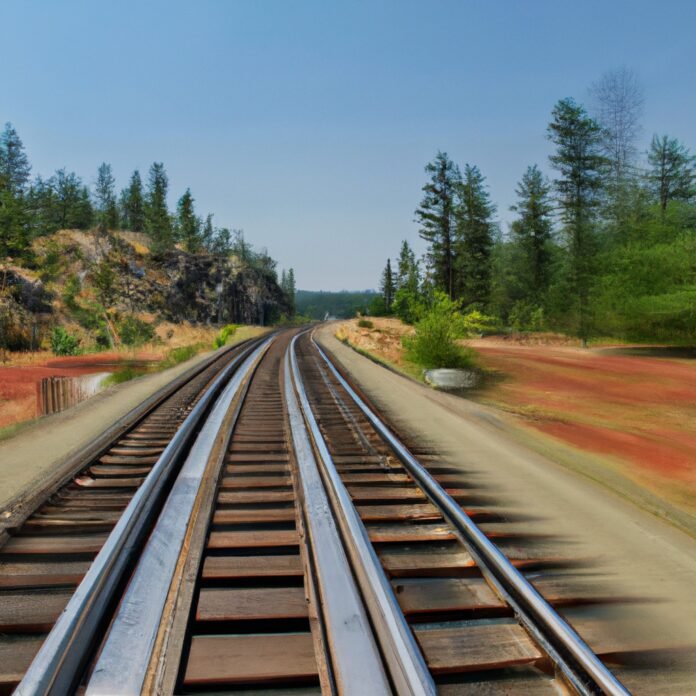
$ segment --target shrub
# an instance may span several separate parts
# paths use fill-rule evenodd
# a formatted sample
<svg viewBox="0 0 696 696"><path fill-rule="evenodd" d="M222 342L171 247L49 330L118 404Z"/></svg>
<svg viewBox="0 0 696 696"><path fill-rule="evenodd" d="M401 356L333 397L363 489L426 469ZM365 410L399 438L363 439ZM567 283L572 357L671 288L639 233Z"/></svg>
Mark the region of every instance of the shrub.
<svg viewBox="0 0 696 696"><path fill-rule="evenodd" d="M60 356L68 356L77 355L79 352L80 339L70 334L63 327L54 327L51 336L51 349L54 354Z"/></svg>
<svg viewBox="0 0 696 696"><path fill-rule="evenodd" d="M498 319L494 317L484 314L477 310L473 310L462 317L462 327L465 335L480 335L494 332L500 328Z"/></svg>
<svg viewBox="0 0 696 696"><path fill-rule="evenodd" d="M456 339L466 334L463 318L459 312L459 303L450 300L445 293L437 293L434 298L433 305L415 325L415 336L407 336L402 339L407 359L425 368L469 368L475 366L474 351L456 344Z"/></svg>
<svg viewBox="0 0 696 696"><path fill-rule="evenodd" d="M129 315L123 318L118 324L117 329L122 342L128 346L136 346L141 345L150 341L154 338L154 330L152 326L146 322L141 320L134 316Z"/></svg>
<svg viewBox="0 0 696 696"><path fill-rule="evenodd" d="M233 336L239 326L235 324L228 324L221 329L216 337L215 337L213 346L216 348L220 348L224 346L227 342L231 336Z"/></svg>
<svg viewBox="0 0 696 696"><path fill-rule="evenodd" d="M358 327L363 328L370 329L374 328L374 324L373 322L369 320L364 318L360 318L357 323Z"/></svg>
<svg viewBox="0 0 696 696"><path fill-rule="evenodd" d="M71 274L67 279L64 287L62 297L65 304L69 309L73 309L77 308L76 296L81 290L81 282L79 277L75 274Z"/></svg>
<svg viewBox="0 0 696 696"><path fill-rule="evenodd" d="M422 294L416 290L411 289L407 287L402 287L396 291L392 307L394 314L405 323L412 324L422 317L426 310L423 300Z"/></svg>

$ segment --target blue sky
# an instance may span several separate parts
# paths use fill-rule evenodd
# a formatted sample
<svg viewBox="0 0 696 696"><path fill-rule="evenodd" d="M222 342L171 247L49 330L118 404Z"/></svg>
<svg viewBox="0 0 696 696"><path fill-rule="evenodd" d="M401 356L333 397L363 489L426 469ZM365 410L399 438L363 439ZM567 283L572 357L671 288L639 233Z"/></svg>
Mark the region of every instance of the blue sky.
<svg viewBox="0 0 696 696"><path fill-rule="evenodd" d="M159 2L95 2L4 0L0 3L0 121L12 121L24 141L35 172L45 175L64 165L92 184L99 162L111 162L120 188L136 166L144 175L152 161L163 161L170 177L171 203L190 185L200 213L214 212L217 225L244 229L248 241L268 248L281 267L294 267L301 289L374 288L387 256L395 256L404 237L422 251L413 217L425 178L423 166L441 148L459 163L477 164L487 179L505 229L517 181L527 165L538 161L546 170L549 146L544 133L554 102L568 95L585 102L589 85L607 70L624 65L637 71L645 90L642 147L656 130L678 137L696 152L696 2L531 1L527 2L278 0Z"/></svg>

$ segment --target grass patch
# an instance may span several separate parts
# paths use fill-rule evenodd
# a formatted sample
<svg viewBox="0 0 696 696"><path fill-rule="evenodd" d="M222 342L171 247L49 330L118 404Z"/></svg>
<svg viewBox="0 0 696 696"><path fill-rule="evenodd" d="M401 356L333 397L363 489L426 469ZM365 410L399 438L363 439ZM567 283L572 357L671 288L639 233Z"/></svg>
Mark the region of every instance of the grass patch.
<svg viewBox="0 0 696 696"><path fill-rule="evenodd" d="M370 320L364 318L360 318L357 323L357 326L361 328L373 329L374 327L374 323Z"/></svg>
<svg viewBox="0 0 696 696"><path fill-rule="evenodd" d="M129 381L143 374L143 372L135 369L131 366L127 366L107 376L102 382L102 386L105 388Z"/></svg>
<svg viewBox="0 0 696 696"><path fill-rule="evenodd" d="M197 343L176 348L170 350L158 366L160 370L168 369L187 361L195 356L207 347L202 343Z"/></svg>

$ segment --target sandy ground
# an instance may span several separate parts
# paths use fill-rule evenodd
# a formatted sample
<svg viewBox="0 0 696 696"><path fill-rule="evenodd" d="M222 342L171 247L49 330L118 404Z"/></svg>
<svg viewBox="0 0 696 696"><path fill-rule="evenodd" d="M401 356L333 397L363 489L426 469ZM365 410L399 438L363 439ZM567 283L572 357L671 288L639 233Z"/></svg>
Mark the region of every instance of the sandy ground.
<svg viewBox="0 0 696 696"><path fill-rule="evenodd" d="M26 426L12 438L0 442L0 511L6 510L8 502L25 491L30 491L64 458L82 448L107 428L158 390L210 354L206 352L168 370L144 376L108 389L64 412L45 417Z"/></svg>
<svg viewBox="0 0 696 696"><path fill-rule="evenodd" d="M553 334L533 334L516 338L489 337L463 342L477 350L479 363L486 373L483 387L470 395L476 401L502 409L515 416L516 422L531 430L530 442L548 447L563 443L593 455L595 475L613 485L621 479L622 492L669 517L696 535L696 360L640 354L644 347L627 354L626 347L598 347L583 349L571 338ZM355 320L342 322L336 329L337 336L418 378L421 370L404 360L401 338L411 328L392 318L374 318L374 329L360 328Z"/></svg>
<svg viewBox="0 0 696 696"><path fill-rule="evenodd" d="M568 582L582 578L591 581L596 595L644 599L595 612L601 620L600 636L626 640L633 647L686 649L687 659L668 658L669 667L643 673L634 671L621 675L637 694L692 694L696 692L696 598L693 588L696 577L696 540L591 479L593 463L586 454L575 452L573 471L552 456L544 456L520 443L518 427L508 414L455 396L437 392L375 364L338 341L333 334L335 326L327 326L318 331L319 342L330 349L376 404L392 417L397 425L440 451L448 463L461 467L480 491L493 498L496 506L508 514L522 516L514 525L516 531L549 535L545 550L554 555L582 560L582 567Z"/></svg>

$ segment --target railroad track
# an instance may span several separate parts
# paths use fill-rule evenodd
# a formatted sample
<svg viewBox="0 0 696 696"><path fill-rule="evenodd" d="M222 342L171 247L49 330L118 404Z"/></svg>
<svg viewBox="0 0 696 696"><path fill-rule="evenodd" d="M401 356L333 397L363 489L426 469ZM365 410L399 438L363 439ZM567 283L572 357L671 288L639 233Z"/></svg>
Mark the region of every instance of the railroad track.
<svg viewBox="0 0 696 696"><path fill-rule="evenodd" d="M558 606L583 603L579 597L552 597L554 608L540 596L557 591L546 575L560 560L524 553L522 541L485 507L460 470L408 449L305 333L288 332L242 347L224 358L225 364L190 386L188 405L172 420L166 400L105 455L28 517L0 550L0 587L13 609L1 610L0 669L0 688L22 694L66 693L111 694L228 692L378 694L458 694L629 693L556 611ZM152 510L138 513L168 450L179 454ZM199 417L183 442L187 414ZM136 448L147 462L132 458Z"/></svg>

